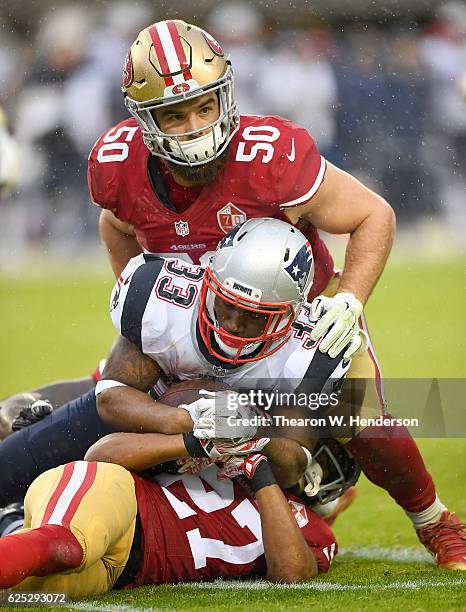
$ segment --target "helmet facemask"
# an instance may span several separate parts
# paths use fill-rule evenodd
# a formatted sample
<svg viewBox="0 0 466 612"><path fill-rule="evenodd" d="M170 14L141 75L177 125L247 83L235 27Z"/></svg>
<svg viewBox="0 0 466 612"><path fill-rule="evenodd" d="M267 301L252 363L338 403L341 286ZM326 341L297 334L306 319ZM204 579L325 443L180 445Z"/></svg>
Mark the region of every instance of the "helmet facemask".
<svg viewBox="0 0 466 612"><path fill-rule="evenodd" d="M260 301L260 289L242 287L243 291L232 289L236 287L241 287L241 283L229 278L222 284L215 276L209 266L205 273L200 297L199 326L202 338L210 354L227 363L238 364L260 360L276 352L287 342L292 324L296 317L295 307L292 302L266 302ZM244 316L264 316L264 324L261 333L252 337L244 337L231 333L221 326L216 311L219 307L219 301L237 309L242 312ZM248 297L246 293L250 293L252 297Z"/></svg>
<svg viewBox="0 0 466 612"><path fill-rule="evenodd" d="M321 482L317 493L309 498L313 502L323 505L336 499L342 495L349 487L355 485L361 472L361 468L345 445L333 439L320 439L313 454L313 460L321 466L324 476Z"/></svg>

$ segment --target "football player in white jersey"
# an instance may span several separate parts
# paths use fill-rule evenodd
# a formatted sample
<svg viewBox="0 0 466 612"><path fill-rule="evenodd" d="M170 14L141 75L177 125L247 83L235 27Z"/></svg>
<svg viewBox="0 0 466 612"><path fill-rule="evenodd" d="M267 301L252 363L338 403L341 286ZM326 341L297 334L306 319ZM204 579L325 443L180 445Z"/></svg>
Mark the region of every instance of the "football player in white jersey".
<svg viewBox="0 0 466 612"><path fill-rule="evenodd" d="M318 394L333 381L339 381L348 369L351 361L343 359L343 348L335 359L317 350L319 342L311 342L308 313L303 308L313 277L313 258L310 244L299 230L275 218L252 219L236 228L221 241L206 269L179 260L167 259L145 254L132 259L120 277L111 297L111 314L114 325L120 333L107 361L102 378L96 385L97 407L101 418L119 430L146 432L163 431L169 434L175 417L154 409L153 400L146 393L161 376L185 380L205 375L234 387L259 385L265 391L295 392L297 388Z"/></svg>

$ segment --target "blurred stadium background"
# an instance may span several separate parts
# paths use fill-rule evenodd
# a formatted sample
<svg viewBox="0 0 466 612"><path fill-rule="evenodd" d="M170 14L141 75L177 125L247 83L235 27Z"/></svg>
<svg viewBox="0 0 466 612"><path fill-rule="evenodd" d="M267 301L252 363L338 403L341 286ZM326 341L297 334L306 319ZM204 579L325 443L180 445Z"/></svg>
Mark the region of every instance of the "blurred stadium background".
<svg viewBox="0 0 466 612"><path fill-rule="evenodd" d="M466 7L463 1L389 0L382 2L332 0L302 1L216 2L212 0L141 2L95 2L43 1L39 3L3 0L0 12L0 99L20 148L18 184L8 199L1 204L0 261L1 269L31 264L31 252L35 261L49 255L74 261L86 254L95 262L98 211L89 205L85 174L87 155L98 135L126 115L120 92L122 62L128 47L142 26L168 16L192 20L212 32L230 53L236 74L236 93L242 113L280 114L308 127L325 157L356 175L387 198L398 214L399 244L417 255L450 255L465 251L466 208L464 204L466 171Z"/></svg>
<svg viewBox="0 0 466 612"><path fill-rule="evenodd" d="M126 116L120 92L121 69L126 50L141 28L159 19L179 17L207 28L230 53L236 75L236 94L242 113L285 115L307 127L324 155L385 196L398 214L398 235L392 258L367 308L371 327L385 375L401 377L465 377L466 149L466 5L461 1L409 0L342 0L227 2L208 0L159 0L155 2L90 2L2 0L0 11L0 99L19 150L17 169L9 165L8 178L17 178L16 186L0 201L0 371L0 396L60 378L86 375L106 353L114 335L106 309L113 279L97 234L98 209L90 205L86 182L86 156L100 133ZM395 584L392 591L351 591L354 605L393 609L462 609L457 577L434 574L436 581L418 588L416 579L434 579L420 548L412 549L416 539L402 513L383 493L363 481L359 503L337 523L337 536L348 553L327 579L348 582ZM445 502L464 519L465 440L422 441L422 449ZM178 606L205 609L206 598L214 607L263 609L262 595L211 590L210 595L186 591ZM314 603L329 610L348 607L344 587L305 595L302 590L281 603L288 609ZM379 551L355 553L359 546L405 546L405 564L394 554L381 564ZM330 245L341 265L346 239L329 237ZM172 590L156 592L161 602L173 607ZM411 581L408 601L399 581ZM137 600L118 595L118 602L134 604ZM372 507L374 520L368 520L362 509ZM451 585L447 591L437 588L443 583Z"/></svg>

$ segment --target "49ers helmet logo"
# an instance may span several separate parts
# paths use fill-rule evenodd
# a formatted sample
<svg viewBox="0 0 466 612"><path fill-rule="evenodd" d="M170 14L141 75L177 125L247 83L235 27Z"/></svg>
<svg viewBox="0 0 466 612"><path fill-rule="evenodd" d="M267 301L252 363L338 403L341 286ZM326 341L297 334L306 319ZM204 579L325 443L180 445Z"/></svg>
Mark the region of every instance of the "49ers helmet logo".
<svg viewBox="0 0 466 612"><path fill-rule="evenodd" d="M123 76L123 86L128 87L132 84L133 80L133 64L130 50L126 55L124 64L122 78Z"/></svg>
<svg viewBox="0 0 466 612"><path fill-rule="evenodd" d="M172 93L176 95L179 94L189 91L190 87L191 86L187 83L181 83L177 85L175 85L172 89Z"/></svg>
<svg viewBox="0 0 466 612"><path fill-rule="evenodd" d="M247 216L243 211L230 202L217 212L218 224L224 233L227 233L235 227L243 223L247 220Z"/></svg>
<svg viewBox="0 0 466 612"><path fill-rule="evenodd" d="M211 35L204 31L203 32L203 36L211 50L217 55L221 57L225 56L224 55L224 52L222 48L219 44Z"/></svg>

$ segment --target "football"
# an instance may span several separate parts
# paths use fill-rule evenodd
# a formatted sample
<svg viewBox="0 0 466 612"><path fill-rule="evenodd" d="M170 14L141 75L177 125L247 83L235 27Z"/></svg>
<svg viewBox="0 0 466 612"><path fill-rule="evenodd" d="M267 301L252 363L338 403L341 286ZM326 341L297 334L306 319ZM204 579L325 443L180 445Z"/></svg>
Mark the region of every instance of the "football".
<svg viewBox="0 0 466 612"><path fill-rule="evenodd" d="M173 407L177 407L181 404L189 404L199 399L199 390L203 389L211 391L225 390L231 388L226 385L209 379L196 378L171 385L166 391L158 400L163 403Z"/></svg>

